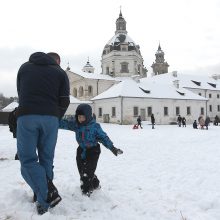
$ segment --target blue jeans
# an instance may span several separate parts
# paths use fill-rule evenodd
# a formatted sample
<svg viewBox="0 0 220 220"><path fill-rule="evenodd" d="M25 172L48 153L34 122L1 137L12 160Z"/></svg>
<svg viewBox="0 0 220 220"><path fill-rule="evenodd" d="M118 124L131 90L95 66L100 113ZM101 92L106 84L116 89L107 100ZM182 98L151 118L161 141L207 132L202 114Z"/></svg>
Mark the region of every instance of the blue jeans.
<svg viewBox="0 0 220 220"><path fill-rule="evenodd" d="M40 115L25 115L18 117L17 122L17 141L18 155L20 160L21 166L21 173L24 179L36 194L37 196L37 200L40 204L46 208L50 207L47 201L47 195L48 191L47 178L53 180L53 163L55 147L57 139L59 120L56 116Z"/></svg>

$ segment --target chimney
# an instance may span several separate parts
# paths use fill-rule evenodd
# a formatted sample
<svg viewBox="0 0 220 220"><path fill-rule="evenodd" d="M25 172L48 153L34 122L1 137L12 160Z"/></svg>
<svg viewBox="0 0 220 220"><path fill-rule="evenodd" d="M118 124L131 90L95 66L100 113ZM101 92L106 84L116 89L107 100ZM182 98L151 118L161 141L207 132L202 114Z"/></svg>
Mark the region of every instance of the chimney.
<svg viewBox="0 0 220 220"><path fill-rule="evenodd" d="M173 77L177 77L177 71L173 71L172 73Z"/></svg>
<svg viewBox="0 0 220 220"><path fill-rule="evenodd" d="M179 89L179 80L174 80L173 83L174 86Z"/></svg>

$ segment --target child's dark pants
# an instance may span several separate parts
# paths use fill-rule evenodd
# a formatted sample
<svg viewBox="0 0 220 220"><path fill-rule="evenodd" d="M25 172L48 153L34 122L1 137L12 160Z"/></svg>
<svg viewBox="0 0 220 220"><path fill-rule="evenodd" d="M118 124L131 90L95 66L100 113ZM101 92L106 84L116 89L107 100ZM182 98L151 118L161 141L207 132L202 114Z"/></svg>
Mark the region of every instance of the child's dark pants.
<svg viewBox="0 0 220 220"><path fill-rule="evenodd" d="M77 149L77 154L76 159L78 170L80 175L81 185L81 189L84 194L91 192L99 186L99 181L96 175L95 176L95 172L97 165L98 161L101 150L100 151L100 146L98 143L97 146L96 146L86 149L86 156L83 160L81 154L83 153L83 149L79 146Z"/></svg>

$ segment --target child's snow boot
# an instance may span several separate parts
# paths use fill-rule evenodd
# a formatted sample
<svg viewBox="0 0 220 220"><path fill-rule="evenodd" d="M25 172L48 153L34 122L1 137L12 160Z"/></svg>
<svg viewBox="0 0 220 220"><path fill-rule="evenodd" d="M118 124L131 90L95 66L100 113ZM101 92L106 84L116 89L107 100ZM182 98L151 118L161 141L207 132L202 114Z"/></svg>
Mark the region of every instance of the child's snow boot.
<svg viewBox="0 0 220 220"><path fill-rule="evenodd" d="M101 188L99 179L98 179L96 175L95 174L92 180L93 189L95 190L96 189L100 189Z"/></svg>

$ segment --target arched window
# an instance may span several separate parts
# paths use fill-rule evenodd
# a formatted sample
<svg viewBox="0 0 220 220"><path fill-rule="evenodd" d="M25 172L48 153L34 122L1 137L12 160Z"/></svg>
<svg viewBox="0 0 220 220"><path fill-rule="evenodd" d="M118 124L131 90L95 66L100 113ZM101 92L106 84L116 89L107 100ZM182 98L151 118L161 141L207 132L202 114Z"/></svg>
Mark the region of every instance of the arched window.
<svg viewBox="0 0 220 220"><path fill-rule="evenodd" d="M77 89L75 87L73 90L73 96L76 97L77 97Z"/></svg>
<svg viewBox="0 0 220 220"><path fill-rule="evenodd" d="M92 86L88 86L88 94L89 96L93 96L93 87Z"/></svg>
<svg viewBox="0 0 220 220"><path fill-rule="evenodd" d="M81 85L79 88L79 97L82 97L84 93L83 87Z"/></svg>

